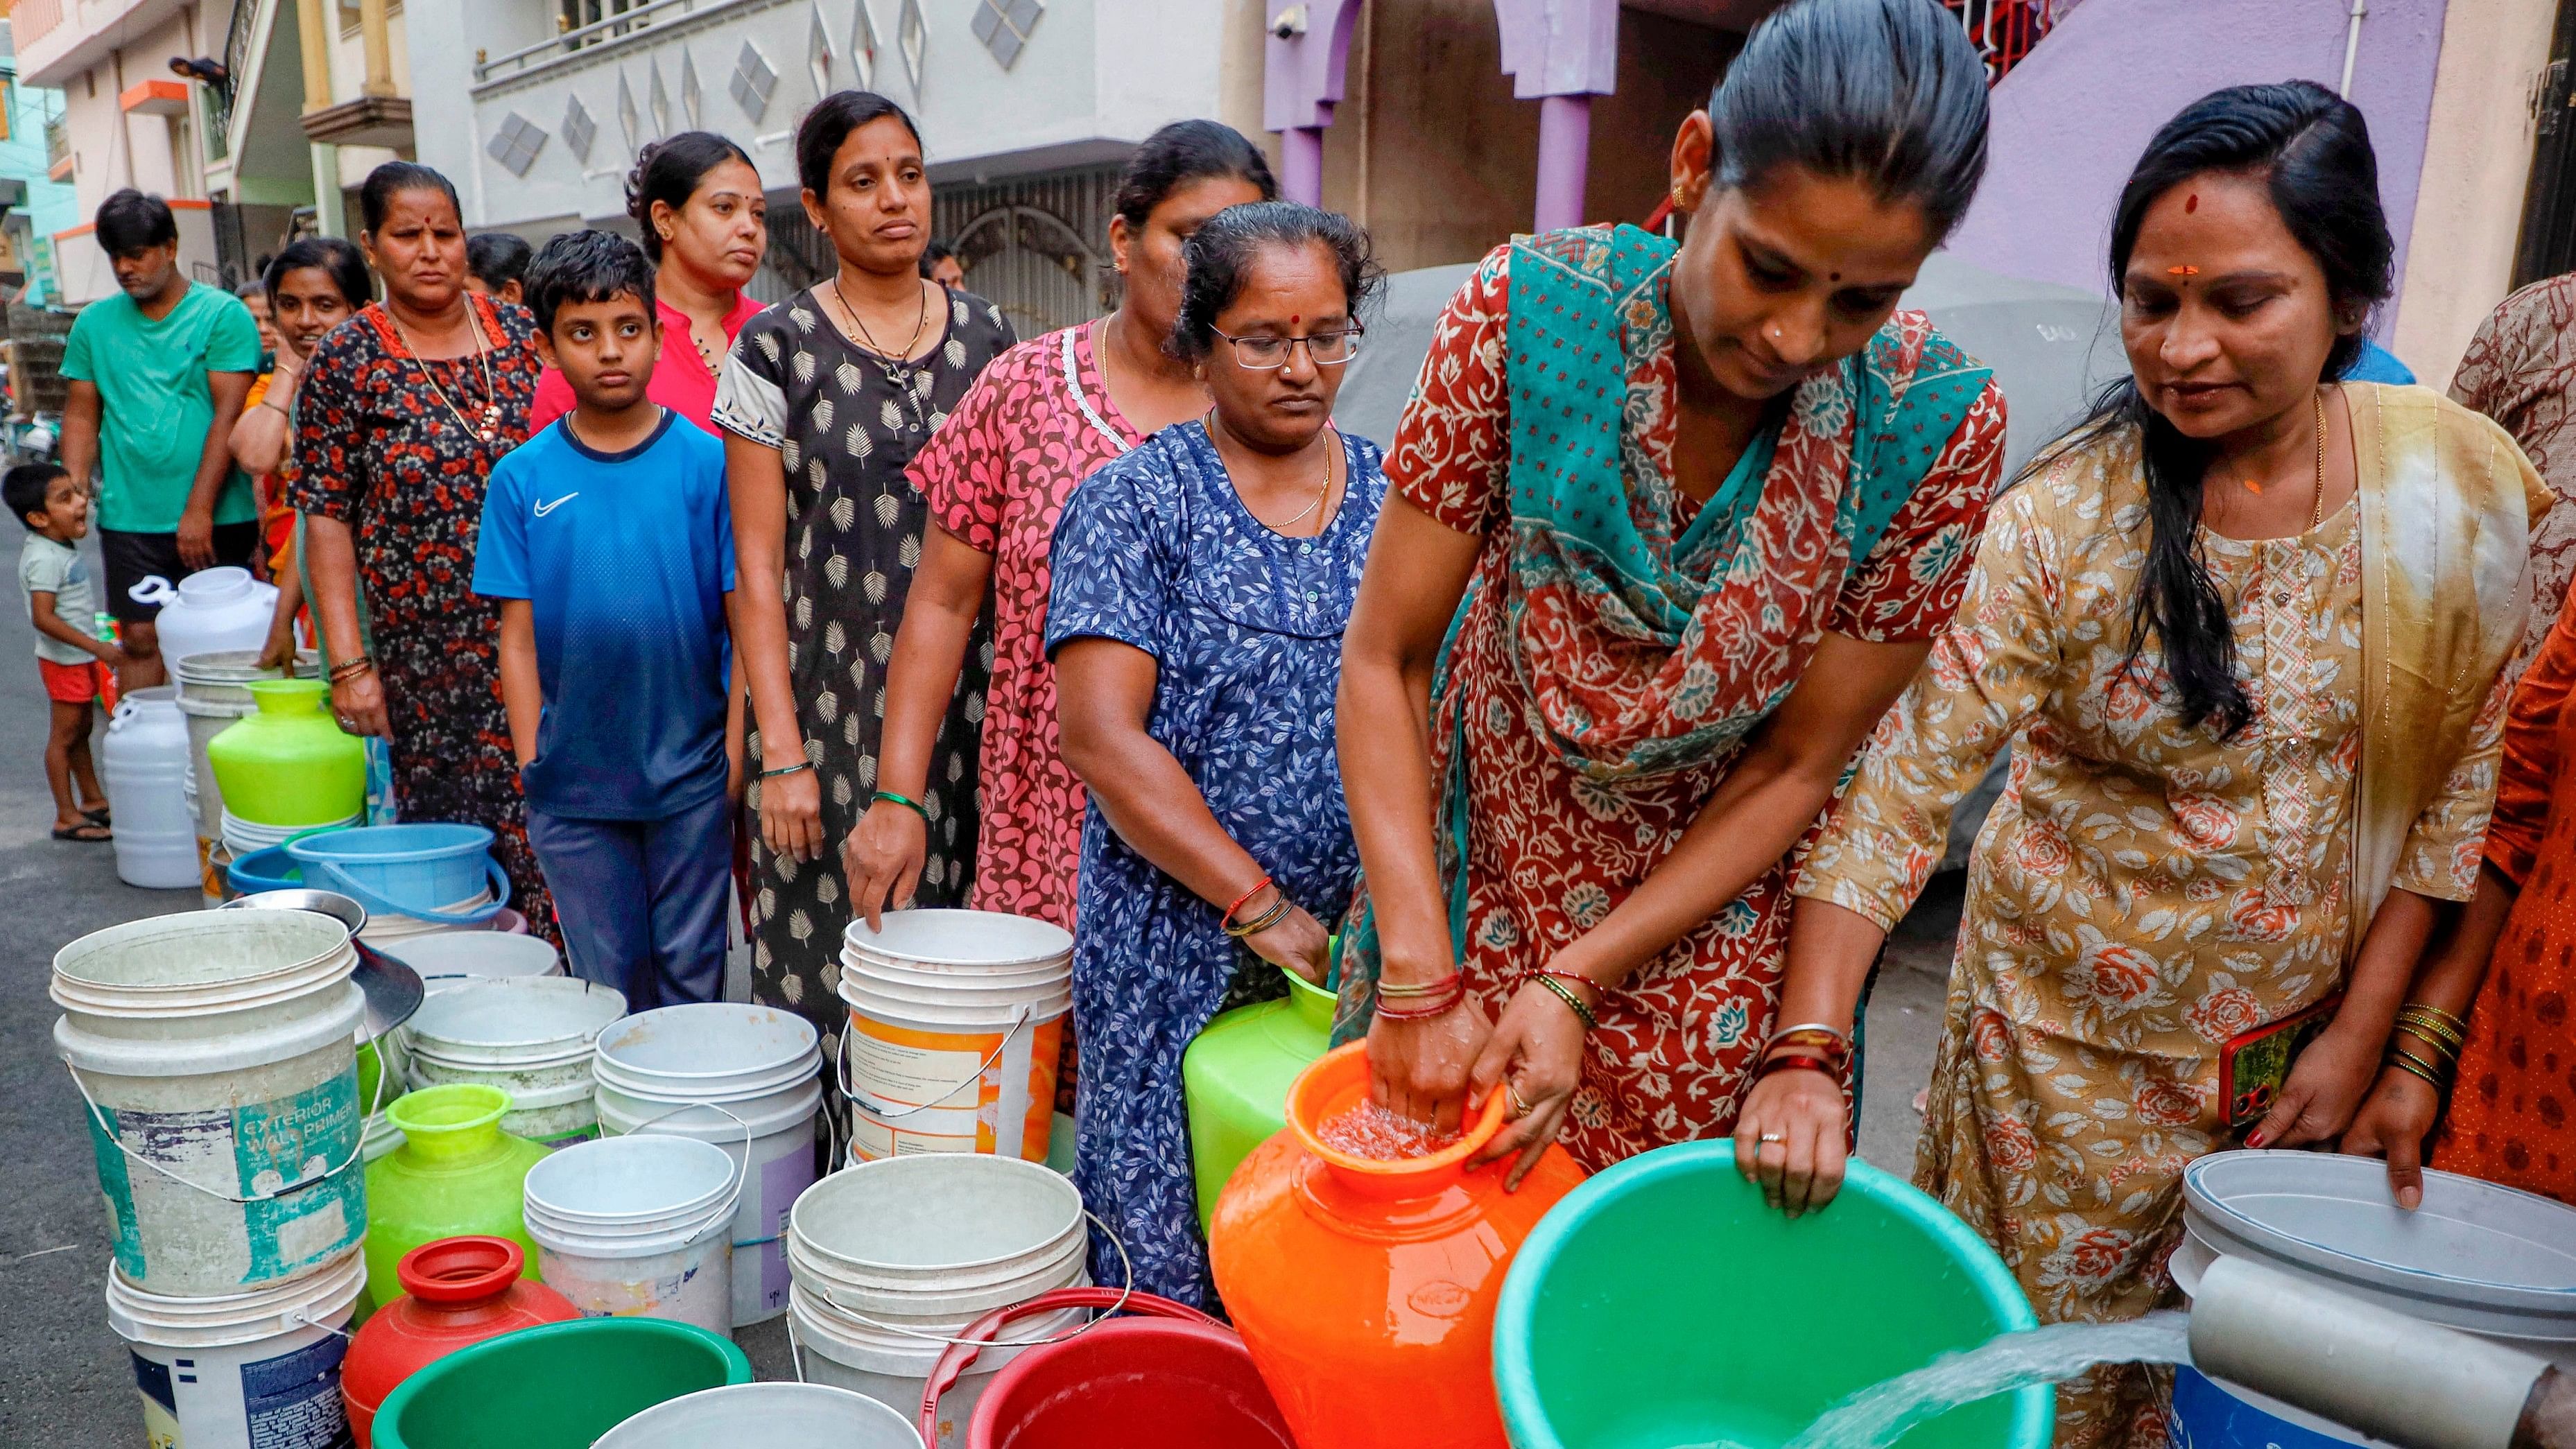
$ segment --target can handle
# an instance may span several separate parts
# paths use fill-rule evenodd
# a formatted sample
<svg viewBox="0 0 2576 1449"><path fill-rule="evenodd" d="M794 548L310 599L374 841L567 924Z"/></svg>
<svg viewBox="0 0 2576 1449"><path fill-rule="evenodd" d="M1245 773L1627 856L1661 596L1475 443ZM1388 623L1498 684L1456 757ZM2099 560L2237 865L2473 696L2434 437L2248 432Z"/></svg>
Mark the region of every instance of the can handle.
<svg viewBox="0 0 2576 1449"><path fill-rule="evenodd" d="M918 1426L925 1444L938 1443L938 1399L953 1387L992 1339L1007 1323L1030 1316L1074 1307L1128 1311L1143 1316L1171 1319L1224 1329L1225 1325L1208 1315L1180 1303L1151 1294L1095 1288L1068 1288L1049 1291L1024 1302L993 1310L967 1327L942 1355L925 1382ZM1090 1328L1090 1323L1074 1334L1038 1342L1060 1342Z"/></svg>
<svg viewBox="0 0 2576 1449"><path fill-rule="evenodd" d="M727 1210L723 1216L728 1221L738 1215L741 1198L747 1186L754 1135L746 1120L719 1103L703 1102L676 1107L640 1122L633 1131L622 1135L635 1135L648 1131L652 1126L669 1118L702 1107L716 1111L729 1118L742 1130L742 1160L735 1177ZM748 1246L736 1242L735 1247Z"/></svg>

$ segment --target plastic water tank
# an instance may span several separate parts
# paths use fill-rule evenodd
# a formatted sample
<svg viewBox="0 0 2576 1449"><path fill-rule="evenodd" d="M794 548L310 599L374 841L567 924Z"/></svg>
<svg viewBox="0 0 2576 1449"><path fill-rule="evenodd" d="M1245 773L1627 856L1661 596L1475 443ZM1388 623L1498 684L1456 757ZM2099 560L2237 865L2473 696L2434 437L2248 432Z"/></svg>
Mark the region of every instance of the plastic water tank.
<svg viewBox="0 0 2576 1449"><path fill-rule="evenodd" d="M185 720L176 703L176 686L166 685L128 692L108 723L99 766L114 820L114 849L119 879L141 888L170 889L199 886L201 877L194 822L186 793L194 763Z"/></svg>
<svg viewBox="0 0 2576 1449"><path fill-rule="evenodd" d="M184 576L175 587L158 575L147 577L128 590L133 600L161 608L154 621L161 655L173 660L216 651L258 650L266 640L278 592L273 586L256 581L246 569L223 565Z"/></svg>

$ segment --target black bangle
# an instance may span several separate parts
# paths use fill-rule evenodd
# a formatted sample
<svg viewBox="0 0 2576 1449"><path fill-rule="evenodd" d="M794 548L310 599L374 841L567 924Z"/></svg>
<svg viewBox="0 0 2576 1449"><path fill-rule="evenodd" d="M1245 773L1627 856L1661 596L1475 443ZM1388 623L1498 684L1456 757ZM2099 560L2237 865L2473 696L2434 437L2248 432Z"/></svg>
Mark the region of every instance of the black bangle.
<svg viewBox="0 0 2576 1449"><path fill-rule="evenodd" d="M813 768L813 762L809 759L789 766L772 769L765 769L759 772L757 778L766 779L788 775Z"/></svg>

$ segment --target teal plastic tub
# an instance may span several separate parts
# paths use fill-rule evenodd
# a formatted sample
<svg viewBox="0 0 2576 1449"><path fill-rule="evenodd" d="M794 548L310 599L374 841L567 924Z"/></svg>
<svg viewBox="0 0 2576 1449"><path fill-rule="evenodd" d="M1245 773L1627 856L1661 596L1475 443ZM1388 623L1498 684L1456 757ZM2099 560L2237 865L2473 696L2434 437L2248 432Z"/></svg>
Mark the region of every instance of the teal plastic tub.
<svg viewBox="0 0 2576 1449"><path fill-rule="evenodd" d="M1512 1263L1497 1311L1494 1368L1506 1428L1515 1449L1664 1449L1717 1442L1776 1449L1847 1395L2003 1333L2037 1326L2030 1305L2000 1258L1958 1218L1904 1181L1854 1160L1840 1195L1824 1211L1790 1221L1737 1174L1731 1140L1676 1145L1641 1155L1590 1178L1543 1220ZM2047 1449L2054 1435L2054 1388L2038 1385L1951 1411L1898 1440L1903 1449Z"/></svg>
<svg viewBox="0 0 2576 1449"><path fill-rule="evenodd" d="M598 1437L647 1408L700 1390L753 1381L746 1354L726 1338L694 1325L658 1319L611 1317L580 1319L505 1333L434 1361L403 1382L386 1398L373 1423L373 1449L588 1449ZM745 1423L739 1443L757 1443L759 1426Z"/></svg>
<svg viewBox="0 0 2576 1449"><path fill-rule="evenodd" d="M480 925L509 903L509 881L489 852L494 836L484 827L460 823L418 822L341 829L290 840L284 848L301 870L305 885L334 890L358 900L372 915L400 914L449 925ZM490 897L477 907L461 905L487 889Z"/></svg>

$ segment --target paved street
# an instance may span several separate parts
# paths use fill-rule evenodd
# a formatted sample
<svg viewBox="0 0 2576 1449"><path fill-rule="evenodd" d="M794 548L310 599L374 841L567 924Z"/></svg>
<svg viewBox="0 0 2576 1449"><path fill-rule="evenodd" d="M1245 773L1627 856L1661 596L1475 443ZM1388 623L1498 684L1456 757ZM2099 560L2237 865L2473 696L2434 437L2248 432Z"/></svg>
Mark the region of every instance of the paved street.
<svg viewBox="0 0 2576 1449"><path fill-rule="evenodd" d="M115 878L109 847L60 844L48 839L51 809L40 764L46 705L30 653L31 629L17 599L0 602L0 754L0 962L0 1173L0 1301L8 1304L9 1326L0 1339L0 1445L74 1449L128 1449L141 1443L140 1417L122 1345L106 1324L102 1297L108 1261L103 1214L76 1098L50 1040L57 1011L45 994L52 953L82 933L136 917L196 907L196 892L153 892L126 887ZM1865 1094L1862 1145L1865 1157L1900 1174L1910 1170L1916 1118L1910 1102L1929 1071L1956 908L1956 878L1945 878L1898 935L1873 1000L1867 1045L1875 1088ZM744 1332L743 1342L764 1378L789 1374L784 1331L775 1323ZM0 549L15 549L18 534L0 525Z"/></svg>

